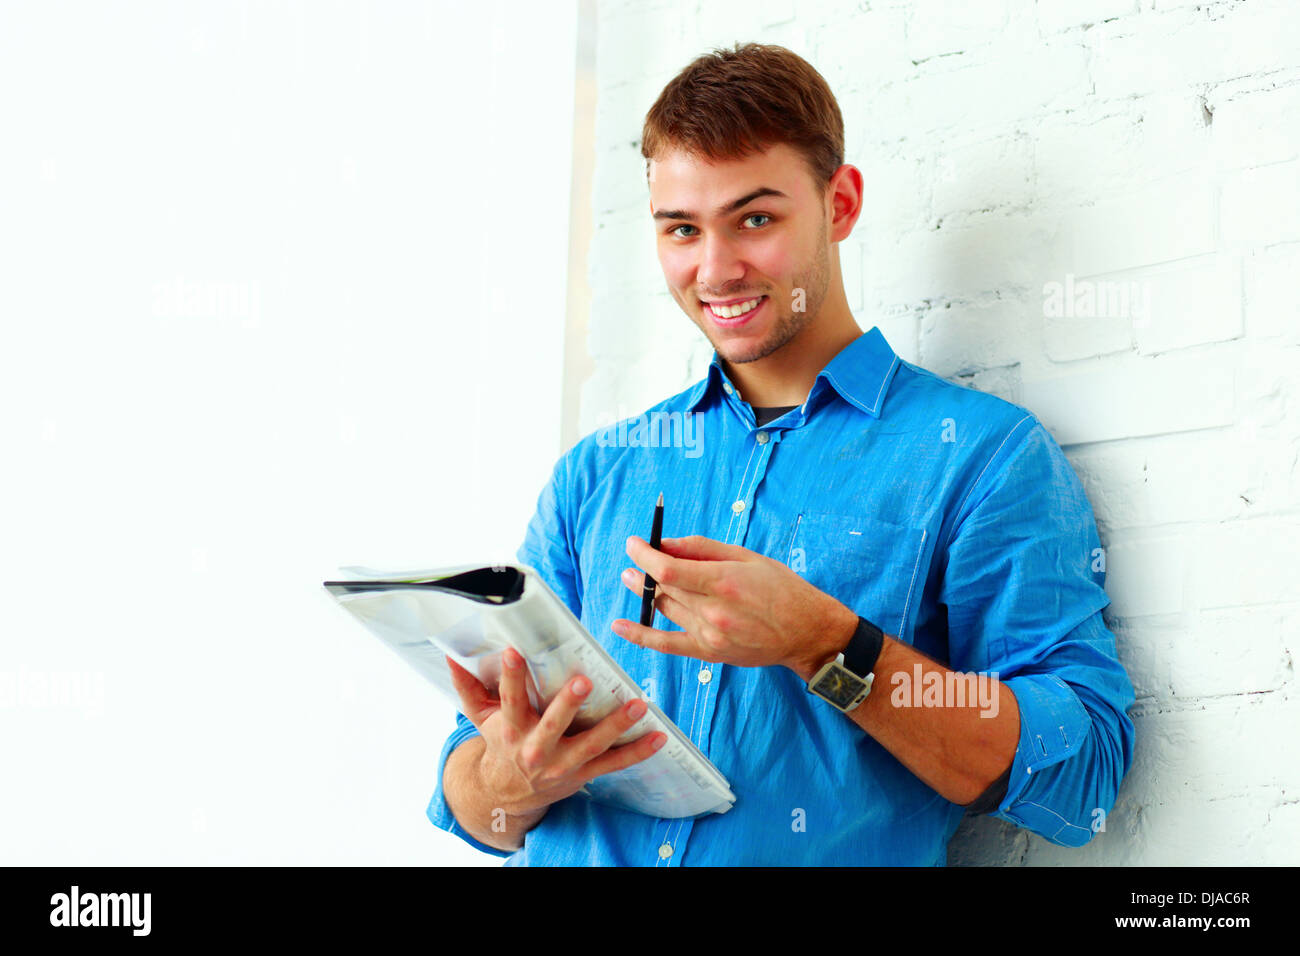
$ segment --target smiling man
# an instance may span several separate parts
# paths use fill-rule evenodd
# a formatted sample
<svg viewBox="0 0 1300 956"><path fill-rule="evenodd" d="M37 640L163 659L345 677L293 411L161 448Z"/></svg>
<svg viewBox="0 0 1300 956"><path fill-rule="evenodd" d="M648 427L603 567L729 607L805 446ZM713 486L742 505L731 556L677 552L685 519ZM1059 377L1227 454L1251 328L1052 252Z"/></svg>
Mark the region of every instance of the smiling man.
<svg viewBox="0 0 1300 956"><path fill-rule="evenodd" d="M844 163L841 113L821 75L784 48L751 44L702 56L670 82L646 117L643 144L659 261L674 299L715 348L706 378L648 411L692 416L702 441L693 457L670 445L613 444L589 435L560 458L517 556L534 569L729 780L738 799L731 811L691 820L663 820L601 806L576 794L585 781L653 754L659 734L614 749L610 743L642 716L634 704L580 735L564 733L589 686L579 676L542 715L528 705L518 660L508 654L499 699L465 671L456 673L464 711L445 747L429 819L511 864L713 865L940 865L964 813L991 813L1062 845L1081 846L1099 830L1133 757L1132 690L1100 613L1108 602L1093 515L1064 454L1029 410L952 384L898 358L876 327L864 333L847 306L838 251L863 209L861 171ZM659 628L635 623L644 572L658 581ZM667 507L662 548L655 552L640 536L661 490Z"/></svg>

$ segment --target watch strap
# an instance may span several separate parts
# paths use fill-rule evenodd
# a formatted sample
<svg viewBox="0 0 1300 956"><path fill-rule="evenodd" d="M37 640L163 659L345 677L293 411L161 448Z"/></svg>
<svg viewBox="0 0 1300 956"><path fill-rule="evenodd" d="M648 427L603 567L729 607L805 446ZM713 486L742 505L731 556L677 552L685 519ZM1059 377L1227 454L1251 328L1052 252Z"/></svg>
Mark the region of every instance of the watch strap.
<svg viewBox="0 0 1300 956"><path fill-rule="evenodd" d="M846 668L863 679L874 669L883 647L883 631L864 617L858 616L858 625L843 653L843 663Z"/></svg>

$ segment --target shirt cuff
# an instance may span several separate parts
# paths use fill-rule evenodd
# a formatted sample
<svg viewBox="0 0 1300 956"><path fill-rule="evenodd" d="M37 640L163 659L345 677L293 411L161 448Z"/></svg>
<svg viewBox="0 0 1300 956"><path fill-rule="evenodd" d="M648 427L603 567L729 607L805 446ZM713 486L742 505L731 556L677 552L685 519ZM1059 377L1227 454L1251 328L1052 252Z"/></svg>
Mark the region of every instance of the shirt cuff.
<svg viewBox="0 0 1300 956"><path fill-rule="evenodd" d="M1015 695L1020 715L1020 737L1011 768L1007 792L995 812L1055 842L1073 846L1092 837L1090 831L1071 822L1053 808L1025 799L1035 774L1064 761L1079 750L1091 731L1093 719L1076 694L1062 679L1054 674L1031 674L1008 679L1005 684Z"/></svg>
<svg viewBox="0 0 1300 956"><path fill-rule="evenodd" d="M439 761L436 788L425 813L433 825L458 837L479 851L503 858L513 856L512 852L489 846L472 837L459 823L446 802L443 789L443 777L447 760L450 755L458 746L474 736L480 736L477 728L459 713L457 717L458 724L444 745Z"/></svg>

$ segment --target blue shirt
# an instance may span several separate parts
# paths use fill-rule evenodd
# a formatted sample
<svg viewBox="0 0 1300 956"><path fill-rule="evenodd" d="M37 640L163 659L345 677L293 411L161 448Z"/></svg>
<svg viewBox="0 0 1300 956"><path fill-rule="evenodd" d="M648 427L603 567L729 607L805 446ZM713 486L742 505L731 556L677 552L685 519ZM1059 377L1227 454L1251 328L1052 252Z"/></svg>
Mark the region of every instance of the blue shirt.
<svg viewBox="0 0 1300 956"><path fill-rule="evenodd" d="M639 599L620 582L628 536L647 538L655 497L665 493L664 537L703 535L778 559L891 635L958 671L994 674L1012 690L1020 711L1020 736L1005 797L993 814L1067 847L1085 844L1109 811L1132 760L1134 728L1126 712L1135 695L1105 623L1104 560L1088 500L1061 449L1033 414L1001 399L953 384L900 359L875 327L839 352L819 374L804 403L760 428L715 355L705 380L636 417L583 437L555 466L517 556L533 568L728 779L737 798L731 811L693 819L665 820L605 807L578 794L554 804L513 856L477 842L455 821L442 794L442 770L449 752L478 731L461 715L442 752L429 820L512 865L944 865L947 844L966 811L926 785L844 714L811 693L797 675L783 667L748 668L701 661L638 647L611 632L612 620L639 616ZM681 630L660 614L659 629ZM896 691L879 680L873 693Z"/></svg>

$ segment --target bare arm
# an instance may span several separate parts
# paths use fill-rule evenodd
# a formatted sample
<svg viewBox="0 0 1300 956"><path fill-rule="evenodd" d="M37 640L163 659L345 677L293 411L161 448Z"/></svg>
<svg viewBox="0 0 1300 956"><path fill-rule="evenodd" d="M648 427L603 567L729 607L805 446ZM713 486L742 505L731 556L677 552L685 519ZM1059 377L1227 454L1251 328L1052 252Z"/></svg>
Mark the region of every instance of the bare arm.
<svg viewBox="0 0 1300 956"><path fill-rule="evenodd" d="M446 801L456 819L469 834L480 842L504 851L515 851L523 845L524 834L544 817L550 806L513 816L507 814L484 783L482 765L487 746L482 736L474 736L464 742L449 755L444 769L443 788Z"/></svg>

